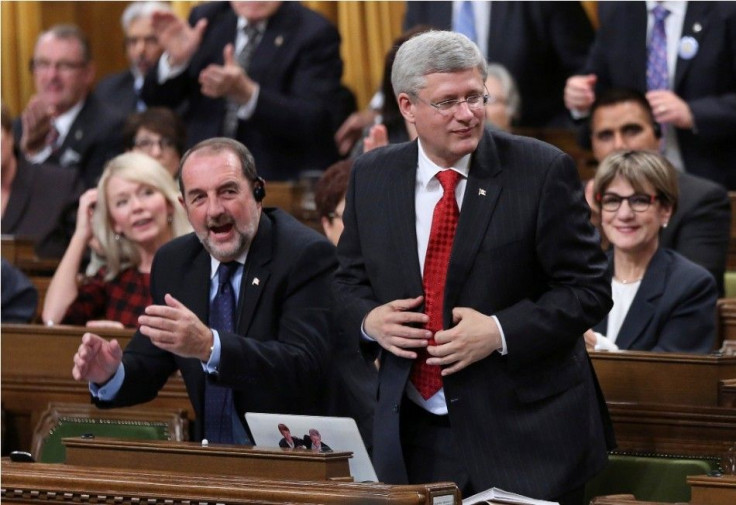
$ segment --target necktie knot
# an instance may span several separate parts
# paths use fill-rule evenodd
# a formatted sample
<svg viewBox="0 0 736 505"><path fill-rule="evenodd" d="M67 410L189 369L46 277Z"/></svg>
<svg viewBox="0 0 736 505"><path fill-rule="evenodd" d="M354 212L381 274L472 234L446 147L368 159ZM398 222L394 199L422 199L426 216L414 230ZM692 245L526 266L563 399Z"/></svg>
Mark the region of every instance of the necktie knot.
<svg viewBox="0 0 736 505"><path fill-rule="evenodd" d="M655 22L662 23L670 13L666 8L659 4L654 7L653 12Z"/></svg>
<svg viewBox="0 0 736 505"><path fill-rule="evenodd" d="M243 28L243 32L247 39L245 44L251 44L257 41L257 37L259 36L260 30L257 25L253 24L249 24Z"/></svg>
<svg viewBox="0 0 736 505"><path fill-rule="evenodd" d="M233 261L231 262L224 262L219 265L217 272L218 278L218 282L220 286L229 283L232 276L238 267L240 263Z"/></svg>
<svg viewBox="0 0 736 505"><path fill-rule="evenodd" d="M457 172L453 170L449 169L440 172L436 174L436 176L440 183L443 189L444 193L454 192L460 179L462 176Z"/></svg>

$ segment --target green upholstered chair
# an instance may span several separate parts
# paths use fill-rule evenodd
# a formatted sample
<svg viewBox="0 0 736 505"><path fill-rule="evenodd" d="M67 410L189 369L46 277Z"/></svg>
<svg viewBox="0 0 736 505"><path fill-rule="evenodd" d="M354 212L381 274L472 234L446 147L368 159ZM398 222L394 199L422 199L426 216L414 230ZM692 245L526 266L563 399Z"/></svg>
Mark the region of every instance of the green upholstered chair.
<svg viewBox="0 0 736 505"><path fill-rule="evenodd" d="M720 459L716 457L679 456L660 454L649 454L643 455L613 452L609 454L609 462L602 472L586 484L586 503L597 496L627 494L631 494L641 501L676 502L690 502L691 492L685 477L692 475L703 475L715 471L721 471Z"/></svg>
<svg viewBox="0 0 736 505"><path fill-rule="evenodd" d="M152 440L188 440L188 423L186 412L176 409L166 409L143 407L103 410L88 404L50 403L38 423L34 432L31 453L36 461L47 463L60 463L65 461L66 455L62 439L68 437L92 436Z"/></svg>

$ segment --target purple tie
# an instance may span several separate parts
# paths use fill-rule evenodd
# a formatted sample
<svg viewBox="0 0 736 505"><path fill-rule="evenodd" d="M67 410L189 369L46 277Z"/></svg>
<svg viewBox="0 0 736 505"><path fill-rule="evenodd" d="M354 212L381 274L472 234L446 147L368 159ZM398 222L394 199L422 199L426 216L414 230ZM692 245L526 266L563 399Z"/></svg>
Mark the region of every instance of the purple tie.
<svg viewBox="0 0 736 505"><path fill-rule="evenodd" d="M647 71L647 90L669 89L669 76L667 62L667 43L665 27L665 19L671 13L659 4L653 9L654 23L652 29L648 50Z"/></svg>
<svg viewBox="0 0 736 505"><path fill-rule="evenodd" d="M231 444L235 442L233 431L233 417L234 407L231 388L222 386L206 379L205 384L205 437L210 442ZM210 327L219 331L231 332L234 328L235 302L235 297L230 280L239 265L237 262L220 263L217 271L218 283L218 289L211 303L209 321Z"/></svg>

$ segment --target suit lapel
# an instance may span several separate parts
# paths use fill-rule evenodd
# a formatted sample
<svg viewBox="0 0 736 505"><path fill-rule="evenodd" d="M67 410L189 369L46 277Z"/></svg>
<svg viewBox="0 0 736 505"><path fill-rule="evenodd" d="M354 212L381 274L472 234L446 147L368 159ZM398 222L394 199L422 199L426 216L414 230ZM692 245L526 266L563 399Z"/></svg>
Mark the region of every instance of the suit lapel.
<svg viewBox="0 0 736 505"><path fill-rule="evenodd" d="M642 337L644 331L655 313L657 302L664 292L666 281L666 263L663 251L659 249L653 257L622 325L616 343L621 349L630 349L636 341Z"/></svg>
<svg viewBox="0 0 736 505"><path fill-rule="evenodd" d="M387 228L390 232L390 243L393 250L391 254L396 260L402 263L401 271L405 273L405 278L401 285L409 286L409 292L416 293L423 293L422 276L417 251L415 194L416 188L416 174L418 159L418 146L415 140L404 149L395 157L396 165L395 170L383 172L390 176L384 183L388 196L388 206L385 215L391 221L387 223Z"/></svg>
<svg viewBox="0 0 736 505"><path fill-rule="evenodd" d="M17 171L13 182L13 186L5 213L2 218L2 223L3 233L9 233L4 230L11 230L15 228L25 214L30 201L33 184L33 177L35 173L34 167L26 163L20 156L17 161Z"/></svg>
<svg viewBox="0 0 736 505"><path fill-rule="evenodd" d="M631 14L624 17L631 25L628 31L629 35L625 39L626 54L631 60L627 71L635 73L634 82L643 90L647 90L647 77L646 79L648 45L647 34L648 11L645 2L630 2L625 3Z"/></svg>
<svg viewBox="0 0 736 505"><path fill-rule="evenodd" d="M692 37L699 45L708 28L708 14L713 7L711 2L687 2L686 11L682 29L682 38L687 37ZM679 56L679 40L678 42L678 57L676 61L675 76L673 89L677 90L692 62L697 55L689 59L685 59Z"/></svg>
<svg viewBox="0 0 736 505"><path fill-rule="evenodd" d="M470 169L450 260L445 289L445 327L451 320L450 308L456 306L456 301L482 242L503 188L496 178L502 170L491 135L486 130L471 160Z"/></svg>
<svg viewBox="0 0 736 505"><path fill-rule="evenodd" d="M273 63L278 58L278 54L282 47L288 46L294 36L295 32L298 28L292 26L292 18L288 14L288 9L292 8L287 4L282 4L276 14L269 20L265 30L252 58L248 72L250 76L257 80L261 80L267 73L270 68L274 68Z"/></svg>
<svg viewBox="0 0 736 505"><path fill-rule="evenodd" d="M267 265L273 255L272 251L273 243L272 235L273 233L271 220L262 212L257 233L249 249L243 273L240 290L237 313L236 332L241 335L245 335L248 331L249 327L253 320L260 297L265 289L266 284L270 275Z"/></svg>

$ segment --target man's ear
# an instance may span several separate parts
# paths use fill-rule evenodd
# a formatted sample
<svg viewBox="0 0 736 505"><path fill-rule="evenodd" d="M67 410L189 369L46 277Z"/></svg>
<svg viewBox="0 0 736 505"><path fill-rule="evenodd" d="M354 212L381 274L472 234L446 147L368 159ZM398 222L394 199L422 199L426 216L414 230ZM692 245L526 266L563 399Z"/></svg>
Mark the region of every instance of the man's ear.
<svg viewBox="0 0 736 505"><path fill-rule="evenodd" d="M415 123L415 105L411 101L408 94L403 92L398 95L397 99L399 108L401 113L405 120L413 124Z"/></svg>

